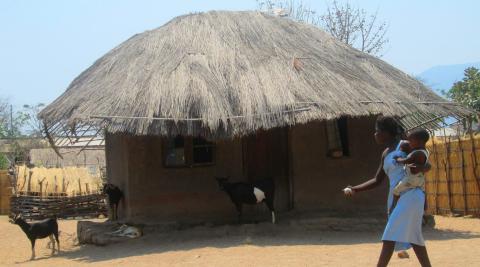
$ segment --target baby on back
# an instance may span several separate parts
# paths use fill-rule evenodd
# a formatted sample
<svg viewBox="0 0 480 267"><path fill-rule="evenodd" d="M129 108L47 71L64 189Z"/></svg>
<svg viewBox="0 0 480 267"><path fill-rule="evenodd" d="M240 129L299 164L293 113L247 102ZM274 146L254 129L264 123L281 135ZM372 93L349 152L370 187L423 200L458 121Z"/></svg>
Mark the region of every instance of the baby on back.
<svg viewBox="0 0 480 267"><path fill-rule="evenodd" d="M430 137L429 133L424 129L419 128L412 131L407 136L408 141L403 141L400 145L400 150L406 153L406 157L395 156L394 159L396 163L405 165L405 171L406 173L403 179L397 184L393 190L394 199L390 209L390 213L392 212L402 193L415 188L419 188L425 192L425 174L414 167L426 164L428 159L429 154L425 147Z"/></svg>

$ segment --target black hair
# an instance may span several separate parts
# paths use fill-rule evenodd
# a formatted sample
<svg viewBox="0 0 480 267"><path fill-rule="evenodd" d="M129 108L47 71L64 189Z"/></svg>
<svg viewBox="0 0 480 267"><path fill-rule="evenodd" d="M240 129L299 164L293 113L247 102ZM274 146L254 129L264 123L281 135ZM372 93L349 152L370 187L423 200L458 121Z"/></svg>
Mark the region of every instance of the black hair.
<svg viewBox="0 0 480 267"><path fill-rule="evenodd" d="M419 140L425 143L429 141L430 135L427 130L426 130L422 128L418 128L411 131L410 131L408 136Z"/></svg>
<svg viewBox="0 0 480 267"><path fill-rule="evenodd" d="M387 132L388 133L392 136L394 137L401 136L404 131L404 130L400 124L396 121L394 117L390 116L381 116L377 118L376 123L376 128L381 131Z"/></svg>

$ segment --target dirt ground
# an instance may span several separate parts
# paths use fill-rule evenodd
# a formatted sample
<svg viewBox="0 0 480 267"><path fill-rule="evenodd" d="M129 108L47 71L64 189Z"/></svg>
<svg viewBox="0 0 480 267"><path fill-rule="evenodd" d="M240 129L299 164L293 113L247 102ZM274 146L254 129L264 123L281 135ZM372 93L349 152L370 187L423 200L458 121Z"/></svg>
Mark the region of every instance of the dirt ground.
<svg viewBox="0 0 480 267"><path fill-rule="evenodd" d="M322 231L313 229L295 230L290 231L288 227L278 228L274 231L262 231L252 235L252 231L236 231L244 226L220 227L223 232L217 231L217 226L199 230L195 228L171 233L151 232L140 238L123 243L102 247L87 245L78 245L76 238L76 220L59 220L61 232L61 255L50 256L50 251L47 247L48 239L38 240L36 249L37 259L29 262L30 253L29 242L18 226L10 224L6 216L0 216L0 265L17 266L73 266L89 264L100 266L242 266L374 266L380 250L381 229L353 232L338 230ZM433 266L476 266L480 261L478 250L480 246L480 219L437 217L435 229L425 229L425 237ZM393 257L390 266L419 266L412 251L410 259L400 259ZM255 229L256 225L249 225L245 229ZM263 227L280 227L268 225ZM238 234L227 234L234 231Z"/></svg>

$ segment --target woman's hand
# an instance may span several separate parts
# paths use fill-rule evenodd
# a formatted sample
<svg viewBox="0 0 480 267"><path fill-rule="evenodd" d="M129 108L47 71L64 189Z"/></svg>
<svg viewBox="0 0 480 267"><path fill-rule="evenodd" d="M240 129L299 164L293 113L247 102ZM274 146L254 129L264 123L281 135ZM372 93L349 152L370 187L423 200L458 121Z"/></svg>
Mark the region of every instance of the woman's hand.
<svg viewBox="0 0 480 267"><path fill-rule="evenodd" d="M348 186L342 190L344 192L345 196L353 196L355 194L355 190L351 187L353 186Z"/></svg>

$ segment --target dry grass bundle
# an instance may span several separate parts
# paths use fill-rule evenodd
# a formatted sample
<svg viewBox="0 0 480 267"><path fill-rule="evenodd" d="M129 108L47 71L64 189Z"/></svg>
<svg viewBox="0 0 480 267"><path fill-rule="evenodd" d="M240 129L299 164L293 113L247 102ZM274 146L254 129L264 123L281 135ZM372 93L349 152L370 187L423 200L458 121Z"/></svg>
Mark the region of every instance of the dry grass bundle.
<svg viewBox="0 0 480 267"><path fill-rule="evenodd" d="M60 194L69 196L87 194L97 192L101 189L102 182L99 170L95 174L91 174L88 168L80 167L50 168L39 167L29 168L25 166L18 166L17 190L19 194L25 194L28 192L35 192L35 194L48 195L56 195Z"/></svg>

